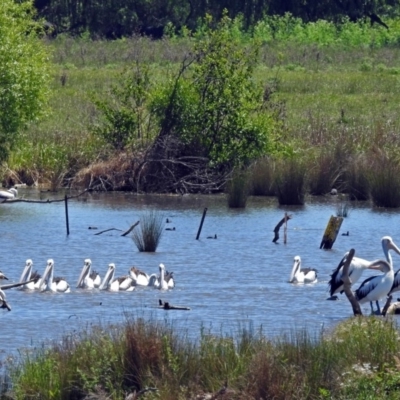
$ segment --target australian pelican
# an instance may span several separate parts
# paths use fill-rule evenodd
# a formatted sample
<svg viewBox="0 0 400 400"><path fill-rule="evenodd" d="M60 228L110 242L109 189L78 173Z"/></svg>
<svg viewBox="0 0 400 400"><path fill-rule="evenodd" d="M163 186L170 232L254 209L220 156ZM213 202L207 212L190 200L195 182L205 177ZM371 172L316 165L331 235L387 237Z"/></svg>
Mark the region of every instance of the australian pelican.
<svg viewBox="0 0 400 400"><path fill-rule="evenodd" d="M0 199L13 199L17 197L18 196L18 192L16 188L11 188L7 190L0 190Z"/></svg>
<svg viewBox="0 0 400 400"><path fill-rule="evenodd" d="M0 288L0 308L5 308L9 311L11 311L11 307L9 305L6 300L6 296L4 292Z"/></svg>
<svg viewBox="0 0 400 400"><path fill-rule="evenodd" d="M125 276L115 279L114 279L116 267L114 263L110 263L106 274L99 288L101 290L106 290L115 292L118 291L132 291L135 289L133 280L131 276Z"/></svg>
<svg viewBox="0 0 400 400"><path fill-rule="evenodd" d="M101 283L101 278L99 274L95 271L91 269L91 265L92 265L91 259L85 259L84 261L84 265L83 267L76 286L78 288L91 289L95 288L99 288Z"/></svg>
<svg viewBox="0 0 400 400"><path fill-rule="evenodd" d="M40 276L37 272L37 271L32 272L33 266L33 262L31 259L27 259L26 262L24 269L22 273L19 281L20 283L27 282L29 282L20 286L19 289L24 290L35 290L39 289L40 281Z"/></svg>
<svg viewBox="0 0 400 400"><path fill-rule="evenodd" d="M70 293L70 287L66 280L58 277L54 278L54 259L49 259L44 273L40 281L39 287L41 292L48 291L62 293Z"/></svg>
<svg viewBox="0 0 400 400"><path fill-rule="evenodd" d="M162 290L166 290L174 288L175 284L173 274L173 272L169 272L165 270L165 265L161 263L159 266L160 275L158 277L154 275L150 276L149 286L153 286L155 288Z"/></svg>
<svg viewBox="0 0 400 400"><path fill-rule="evenodd" d="M382 274L370 277L365 280L355 292L355 297L361 305L369 300L372 313L374 313L372 301L375 301L377 306L378 313L381 314L379 303L379 300L387 296L392 287L394 279L394 273L392 263L385 260L376 260L369 264L369 269L375 269L380 270L384 273Z"/></svg>
<svg viewBox="0 0 400 400"><path fill-rule="evenodd" d="M343 269L344 264L348 255L347 251L337 267L331 275L331 278L328 283L329 289L328 289L331 297L338 293L343 293L343 283L342 279ZM371 261L360 258L354 256L349 267L349 277L353 285L360 278L364 270L368 269ZM388 262L391 262L391 258L389 254L389 250L393 250L400 255L400 250L397 246L389 236L384 236L381 240L382 247L385 257Z"/></svg>
<svg viewBox="0 0 400 400"><path fill-rule="evenodd" d="M130 276L133 278L135 285L140 286L153 286L149 284L151 282L155 283L153 282L157 279L156 274L153 274L149 275L136 267L131 267L129 271Z"/></svg>
<svg viewBox="0 0 400 400"><path fill-rule="evenodd" d="M8 280L8 279L5 274L1 271L0 272L0 280Z"/></svg>
<svg viewBox="0 0 400 400"><path fill-rule="evenodd" d="M309 268L305 268L301 269L301 257L299 256L295 256L293 265L289 281L291 283L313 283L317 282L317 270L315 269Z"/></svg>

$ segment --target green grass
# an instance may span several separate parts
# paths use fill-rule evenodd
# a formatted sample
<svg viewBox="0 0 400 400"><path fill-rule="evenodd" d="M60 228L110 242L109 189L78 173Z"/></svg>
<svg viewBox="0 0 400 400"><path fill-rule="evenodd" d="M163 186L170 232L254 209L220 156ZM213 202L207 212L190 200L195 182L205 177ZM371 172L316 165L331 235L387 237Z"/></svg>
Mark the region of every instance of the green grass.
<svg viewBox="0 0 400 400"><path fill-rule="evenodd" d="M149 389L146 393L146 399L194 399L207 394L216 396L224 386L229 399L326 399L397 399L400 393L400 356L399 331L393 320L373 317L355 317L342 322L330 332L311 333L304 329L292 331L273 339L268 338L259 330L241 328L235 336L214 335L204 330L200 331L200 340L194 343L184 332L178 333L166 322L154 322L128 316L123 325L94 328L90 331L79 333L47 348L36 349L32 353L22 354L18 363L7 364L1 389L2 398L26 399L31 398L67 400L81 398L90 393L116 400L124 399L126 394Z"/></svg>

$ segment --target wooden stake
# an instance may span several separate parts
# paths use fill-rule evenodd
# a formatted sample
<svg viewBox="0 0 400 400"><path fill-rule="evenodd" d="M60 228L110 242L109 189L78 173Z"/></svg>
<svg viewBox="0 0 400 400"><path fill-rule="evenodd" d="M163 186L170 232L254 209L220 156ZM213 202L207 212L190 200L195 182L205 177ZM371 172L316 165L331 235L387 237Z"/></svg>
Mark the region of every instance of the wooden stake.
<svg viewBox="0 0 400 400"><path fill-rule="evenodd" d="M68 207L68 198L66 194L65 197L65 207L66 223L67 234L68 236L70 232L69 231L69 224Z"/></svg>
<svg viewBox="0 0 400 400"><path fill-rule="evenodd" d="M206 214L207 210L207 208L204 208L203 214L202 217L198 231L196 238L197 241L199 239L203 224Z"/></svg>

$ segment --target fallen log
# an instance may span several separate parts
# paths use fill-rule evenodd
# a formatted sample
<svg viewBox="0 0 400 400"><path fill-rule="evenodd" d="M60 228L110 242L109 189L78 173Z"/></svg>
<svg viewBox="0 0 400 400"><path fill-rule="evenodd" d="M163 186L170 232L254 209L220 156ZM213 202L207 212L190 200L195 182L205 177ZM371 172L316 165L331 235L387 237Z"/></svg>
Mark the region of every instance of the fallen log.
<svg viewBox="0 0 400 400"><path fill-rule="evenodd" d="M166 310L191 310L189 307L177 306L170 305L169 302L163 302L160 298L159 303L159 308Z"/></svg>

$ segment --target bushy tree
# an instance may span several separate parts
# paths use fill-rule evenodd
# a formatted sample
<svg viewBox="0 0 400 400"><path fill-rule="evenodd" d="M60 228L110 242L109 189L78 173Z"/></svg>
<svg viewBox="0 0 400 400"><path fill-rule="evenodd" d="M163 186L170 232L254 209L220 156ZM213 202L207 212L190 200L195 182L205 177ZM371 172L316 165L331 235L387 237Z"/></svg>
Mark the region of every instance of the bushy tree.
<svg viewBox="0 0 400 400"><path fill-rule="evenodd" d="M31 1L17 2L13 0L1 0L0 5L0 163L6 160L12 147L16 144L19 135L28 122L35 120L44 110L48 92L49 72L48 53L39 36L42 29L41 23L34 20L35 14Z"/></svg>

